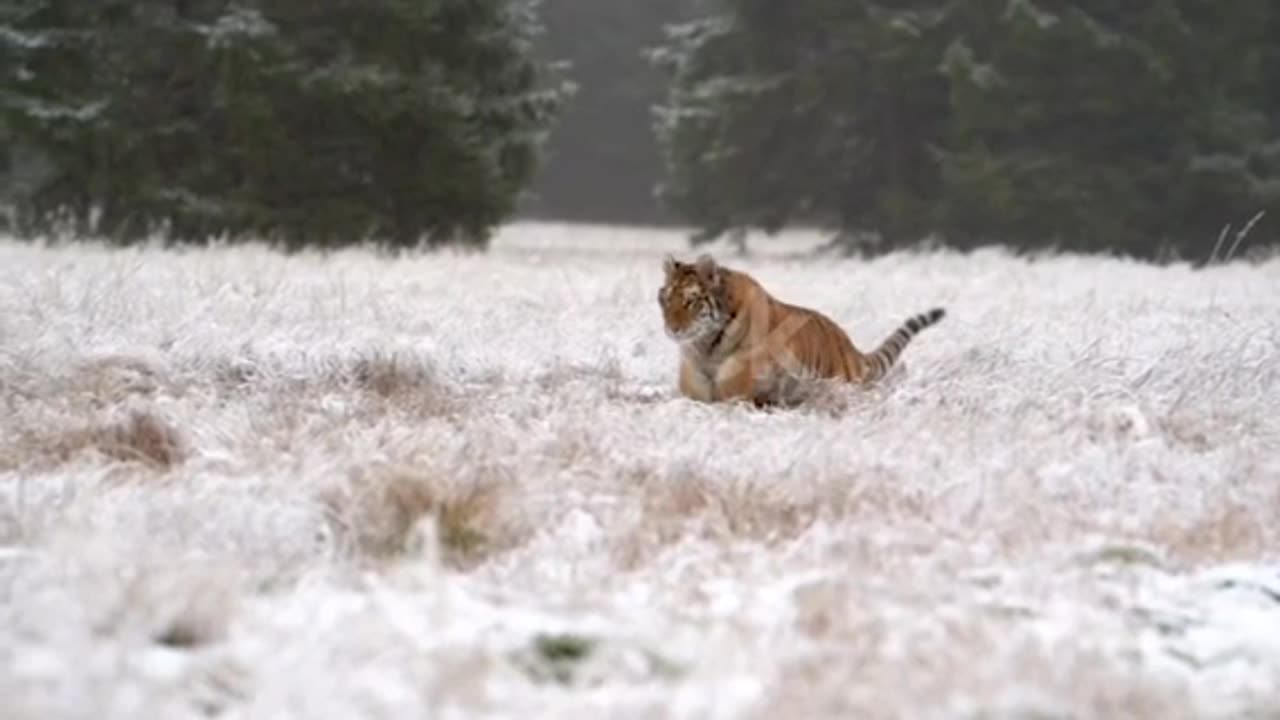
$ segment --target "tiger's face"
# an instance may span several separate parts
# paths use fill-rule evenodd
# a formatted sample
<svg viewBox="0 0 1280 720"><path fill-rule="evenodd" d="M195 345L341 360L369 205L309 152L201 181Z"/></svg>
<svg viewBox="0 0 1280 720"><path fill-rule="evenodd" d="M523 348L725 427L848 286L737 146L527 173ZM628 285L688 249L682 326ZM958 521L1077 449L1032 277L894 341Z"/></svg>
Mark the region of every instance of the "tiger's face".
<svg viewBox="0 0 1280 720"><path fill-rule="evenodd" d="M723 328L728 318L723 289L723 271L708 254L699 257L695 263L682 263L668 255L664 260L665 280L657 295L663 314L664 326L667 336L681 344L693 344L711 337Z"/></svg>

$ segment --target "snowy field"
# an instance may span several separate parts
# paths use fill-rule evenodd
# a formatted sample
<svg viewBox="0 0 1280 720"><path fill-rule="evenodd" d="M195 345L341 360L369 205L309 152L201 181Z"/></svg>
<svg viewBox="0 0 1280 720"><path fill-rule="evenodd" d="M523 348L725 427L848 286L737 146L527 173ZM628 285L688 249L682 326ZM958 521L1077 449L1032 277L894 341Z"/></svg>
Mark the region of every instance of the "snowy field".
<svg viewBox="0 0 1280 720"><path fill-rule="evenodd" d="M1071 257L1022 261L995 251L888 256L871 262L806 255L804 235L767 243L745 260L717 247L722 262L751 271L777 296L828 312L868 349L911 314L942 304L949 316L914 340L889 382L870 390L830 390L800 410L773 412L689 403L674 396L676 348L663 334L656 296L665 249L693 257L674 233L526 225L505 229L488 255L456 253L394 259L357 251L286 258L258 248L177 252L33 247L0 240L0 709L3 719L276 718L1256 718L1280 716L1280 260L1197 269Z"/></svg>

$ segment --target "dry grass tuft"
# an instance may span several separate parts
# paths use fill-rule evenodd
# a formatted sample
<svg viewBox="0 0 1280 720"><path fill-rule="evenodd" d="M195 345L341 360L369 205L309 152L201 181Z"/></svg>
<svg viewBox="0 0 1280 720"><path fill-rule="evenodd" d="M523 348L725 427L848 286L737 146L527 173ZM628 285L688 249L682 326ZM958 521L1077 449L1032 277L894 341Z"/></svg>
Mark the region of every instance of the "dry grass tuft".
<svg viewBox="0 0 1280 720"><path fill-rule="evenodd" d="M166 250L0 244L0 579L0 682L8 720L78 715L360 718L381 715L575 716L652 717L683 715L842 717L1272 717L1280 691L1280 620L1276 568L1280 418L1263 400L1277 395L1276 264L1188 270L1097 258L1017 258L993 249L838 260L776 259L795 244L775 237L739 263L782 298L827 311L865 345L887 335L898 317L933 302L955 307L955 318L914 342L893 374L871 388L809 383L797 406L762 412L683 401L675 390L676 355L651 298L661 277L661 250L689 251L679 233L641 233L620 252L618 232L563 228L523 249L496 244L484 256L406 254L393 261L357 249L281 257L256 246Z"/></svg>
<svg viewBox="0 0 1280 720"><path fill-rule="evenodd" d="M85 363L78 369L72 385L78 394L91 396L97 403L106 404L118 402L131 395L150 396L160 391L164 384L163 379L158 371L142 360L125 356L111 355L94 359Z"/></svg>
<svg viewBox="0 0 1280 720"><path fill-rule="evenodd" d="M175 427L154 414L141 411L133 411L123 420L89 432L89 444L107 456L123 462L139 462L160 468L170 468L180 464L188 457L189 451L182 436Z"/></svg>
<svg viewBox="0 0 1280 720"><path fill-rule="evenodd" d="M155 469L166 470L179 466L190 456L191 451L183 435L172 423L149 411L131 410L123 419L48 434L34 429L20 430L0 451L0 469L49 469L73 460L86 452L96 452L109 459L125 463L135 463Z"/></svg>
<svg viewBox="0 0 1280 720"><path fill-rule="evenodd" d="M611 395L621 393L625 377L621 367L617 360L612 357L594 364L558 362L550 368L538 374L534 381L540 391L547 392L558 391L573 383L589 383L603 388L605 393Z"/></svg>
<svg viewBox="0 0 1280 720"><path fill-rule="evenodd" d="M211 361L208 370L208 376L216 390L225 394L230 394L251 389L255 385L260 384L263 380L263 373L258 361L249 356L238 356L233 358L219 358Z"/></svg>
<svg viewBox="0 0 1280 720"><path fill-rule="evenodd" d="M441 378L440 374L429 360L417 356L388 353L378 353L357 358L341 372L356 390L372 400L374 409L394 409L406 412L416 417L449 417L458 415L466 409L467 402L462 393Z"/></svg>
<svg viewBox="0 0 1280 720"><path fill-rule="evenodd" d="M1265 515L1271 516L1270 522L1259 519L1259 507L1239 502L1225 502L1210 509L1190 522L1170 518L1153 523L1151 534L1170 554L1174 559L1193 564L1207 563L1226 560L1247 560L1273 552L1267 525L1274 526L1280 519L1280 497L1273 496L1267 504Z"/></svg>
<svg viewBox="0 0 1280 720"><path fill-rule="evenodd" d="M356 359L349 367L350 376L356 387L385 398L404 396L420 392L424 389L433 391L440 388L436 372L426 360L399 356L392 354L376 354Z"/></svg>
<svg viewBox="0 0 1280 720"><path fill-rule="evenodd" d="M930 636L914 637L914 647L897 650L898 656L886 663L888 639L895 631L886 621L859 618L856 624L844 620L838 643L824 644L820 650L786 663L763 703L746 716L763 719L784 716L882 719L909 717L957 717L978 720L1072 718L1186 718L1189 699L1184 689L1122 671L1109 675L1096 672L1104 653L1058 643L1028 642L1013 650L1001 643L1001 629L981 624L939 623L937 642ZM989 672L989 664L994 657L1016 664L1023 677L1035 679L1021 687L1009 684L1006 676ZM911 671L903 671L900 663L910 663ZM922 704L934 712L923 712ZM896 691L886 695L887 686Z"/></svg>
<svg viewBox="0 0 1280 720"><path fill-rule="evenodd" d="M175 394L178 390L163 373L141 359L118 355L104 355L68 364L61 368L46 368L37 360L26 359L12 364L0 365L0 401L8 412L16 415L24 405L58 403L71 412L95 412L124 403L135 397L147 399L164 392Z"/></svg>
<svg viewBox="0 0 1280 720"><path fill-rule="evenodd" d="M721 535L763 541L772 543L792 539L809 528L827 510L818 499L790 497L782 490L749 482L732 482L716 485L710 494L708 518L713 529Z"/></svg>
<svg viewBox="0 0 1280 720"><path fill-rule="evenodd" d="M696 520L704 533L721 540L746 539L774 543L793 539L821 520L837 520L861 513L881 518L889 511L906 509L923 512L911 498L898 491L886 487L850 488L846 478L833 478L827 482L764 483L734 478L712 478L687 468L665 477L655 477L642 482L642 505L651 522L658 525L675 520Z"/></svg>
<svg viewBox="0 0 1280 720"><path fill-rule="evenodd" d="M663 548L692 537L723 543L744 540L772 545L795 539L820 520L844 516L848 506L842 494L790 495L786 489L732 478L713 478L686 467L667 474L644 469L632 471L626 485L636 490L640 516L632 531L621 535L615 548L618 560L624 567L633 568Z"/></svg>
<svg viewBox="0 0 1280 720"><path fill-rule="evenodd" d="M399 465L374 467L354 472L346 484L323 492L322 498L342 533L346 535L360 555L377 560L392 559L410 551L419 522L429 516L434 522L442 562L457 569L471 569L496 553L512 548L520 536L502 512L503 493L498 481L490 478L458 480L429 469Z"/></svg>
<svg viewBox="0 0 1280 720"><path fill-rule="evenodd" d="M259 358L249 354L217 360L211 364L208 376L215 390L220 394L242 397L249 395L277 394L292 398L317 398L351 393L365 400L373 401L370 406L378 410L393 408L405 410L419 417L453 416L465 408L465 403L460 393L443 379L429 359L410 353L383 352L375 351L352 356L323 358L317 363L310 363L304 372L280 367L282 361Z"/></svg>

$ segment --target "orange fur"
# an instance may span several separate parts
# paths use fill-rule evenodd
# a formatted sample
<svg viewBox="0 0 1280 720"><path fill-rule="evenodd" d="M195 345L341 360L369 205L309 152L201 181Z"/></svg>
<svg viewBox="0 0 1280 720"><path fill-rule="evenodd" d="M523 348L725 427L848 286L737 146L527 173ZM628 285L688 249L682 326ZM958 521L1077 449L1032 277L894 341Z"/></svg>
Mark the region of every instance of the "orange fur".
<svg viewBox="0 0 1280 720"><path fill-rule="evenodd" d="M718 265L709 255L701 255L695 263L681 263L669 256L664 261L665 281L658 294L667 334L681 345L679 388L683 395L701 401L750 401L760 406L779 403L779 386L789 379L835 379L857 383L871 383L885 375L914 335L941 319L945 313L940 307L907 320L871 354L861 353L835 321L815 310L787 303L772 296L749 274Z"/></svg>

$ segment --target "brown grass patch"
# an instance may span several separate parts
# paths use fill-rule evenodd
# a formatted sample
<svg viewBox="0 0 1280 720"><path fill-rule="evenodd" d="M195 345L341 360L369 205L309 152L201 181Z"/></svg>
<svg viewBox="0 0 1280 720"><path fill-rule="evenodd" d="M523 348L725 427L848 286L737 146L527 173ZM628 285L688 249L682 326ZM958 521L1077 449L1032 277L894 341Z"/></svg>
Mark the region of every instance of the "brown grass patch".
<svg viewBox="0 0 1280 720"><path fill-rule="evenodd" d="M424 359L390 354L357 358L345 372L356 389L375 401L376 405L402 410L416 417L453 417L465 409L467 403L456 389L442 381L434 367Z"/></svg>
<svg viewBox="0 0 1280 720"><path fill-rule="evenodd" d="M145 362L139 359L112 355L94 359L83 364L74 379L73 385L78 392L91 394L99 401L113 403L132 395L150 396L160 391L164 383L158 372Z"/></svg>
<svg viewBox="0 0 1280 720"><path fill-rule="evenodd" d="M913 590L901 598L908 603L892 616L873 608L879 604L863 594L878 594L880 590L863 586L855 576L813 581L794 590L796 628L812 642L809 651L785 660L769 696L751 717L774 717L783 711L790 716L900 717L922 706L947 707L960 700L974 713L960 712L965 717L1054 717L1081 714L1091 717L1181 717L1187 698L1135 673L1127 673L1088 640L1041 641L1033 631L1003 617L947 613L934 615L933 600ZM1030 691L1020 696L1004 692L1012 683ZM887 652L886 644L896 646L897 652ZM997 652L1017 646L1011 654Z"/></svg>
<svg viewBox="0 0 1280 720"><path fill-rule="evenodd" d="M760 484L745 480L711 478L686 467L667 474L641 469L632 471L626 482L634 489L641 516L632 532L621 535L615 549L619 566L629 569L636 569L654 553L689 536L713 539L745 539L771 545L796 538L819 520L845 516L849 508L847 493L821 488L814 494L788 495L788 487Z"/></svg>
<svg viewBox="0 0 1280 720"><path fill-rule="evenodd" d="M119 420L82 428L46 434L31 430L21 431L0 453L0 466L11 468L26 467L47 468L68 462L82 453L93 451L118 462L137 463L160 470L171 469L183 463L190 456L190 449L181 432L166 420L151 412L134 410Z"/></svg>
<svg viewBox="0 0 1280 720"><path fill-rule="evenodd" d="M107 456L123 462L135 461L161 468L168 468L178 465L186 459L189 453L184 440L176 428L154 414L134 410L122 421L90 431L90 444Z"/></svg>
<svg viewBox="0 0 1280 720"><path fill-rule="evenodd" d="M504 492L498 480L488 475L459 480L433 469L397 465L375 467L354 472L348 482L322 494L322 499L342 532L360 554L375 560L393 559L410 550L418 523L427 516L434 520L441 559L446 565L459 569L471 569L491 556L517 545L522 535L503 511Z"/></svg>
<svg viewBox="0 0 1280 720"><path fill-rule="evenodd" d="M212 367L210 375L214 387L221 392L238 395L249 393L284 392L291 397L353 392L373 401L376 406L404 409L420 416L448 416L460 411L465 406L457 391L441 379L436 369L427 359L406 353L375 352L355 357L333 357L324 359L303 373L274 371L261 359L248 355L216 362Z"/></svg>
<svg viewBox="0 0 1280 720"><path fill-rule="evenodd" d="M921 638L907 658L887 658L876 642L886 629L849 627L838 642L826 643L822 650L785 663L763 703L746 716L751 718L804 717L896 718L917 716L922 707L949 708L958 716L985 719L1093 717L1118 718L1187 718L1191 700L1183 689L1158 682L1134 672L1118 672L1109 657L1087 648L1026 641L1016 657L999 662L995 651L1002 644L997 629L949 621L944 630L946 644L938 645Z"/></svg>
<svg viewBox="0 0 1280 720"><path fill-rule="evenodd" d="M618 566L631 571L651 560L654 554L689 537L715 541L744 540L774 546L795 540L821 522L834 524L858 522L860 518L876 524L892 523L908 534L921 523L933 525L936 508L926 495L905 485L892 472L868 470L855 475L833 475L818 479L801 476L765 483L746 478L721 478L704 475L696 467L685 466L666 471L656 467L635 468L625 473L621 481L640 515L629 529L618 533L614 550ZM875 548L852 547L848 551L870 566L880 563ZM904 545L903 551L915 553L928 551L926 545ZM944 529L936 526L940 539L947 536Z"/></svg>
<svg viewBox="0 0 1280 720"><path fill-rule="evenodd" d="M1157 426L1162 430L1166 438L1174 444L1183 446L1197 452L1206 452L1212 449L1214 444L1205 428L1198 427L1195 421L1171 417L1159 418L1156 422Z"/></svg>
<svg viewBox="0 0 1280 720"><path fill-rule="evenodd" d="M359 358L352 362L348 370L352 382L360 389L385 398L401 396L419 391L424 388L433 389L439 388L434 368L421 359L399 356L395 354L377 354Z"/></svg>
<svg viewBox="0 0 1280 720"><path fill-rule="evenodd" d="M70 412L89 412L115 406L134 397L149 398L162 393L177 395L181 389L173 387L169 378L142 360L118 355L107 355L78 362L61 372L53 372L35 363L4 367L0 380L0 389L7 411L14 414L22 409L17 400L25 404L57 405Z"/></svg>
<svg viewBox="0 0 1280 720"><path fill-rule="evenodd" d="M1260 514L1255 506L1236 503L1223 505L1188 523L1169 521L1155 524L1149 535L1168 550L1176 559L1193 564L1212 563L1241 559L1255 559L1274 550L1276 538L1273 531L1269 531L1267 527L1275 527L1276 510L1280 509L1280 499L1274 497L1268 502L1271 512Z"/></svg>

